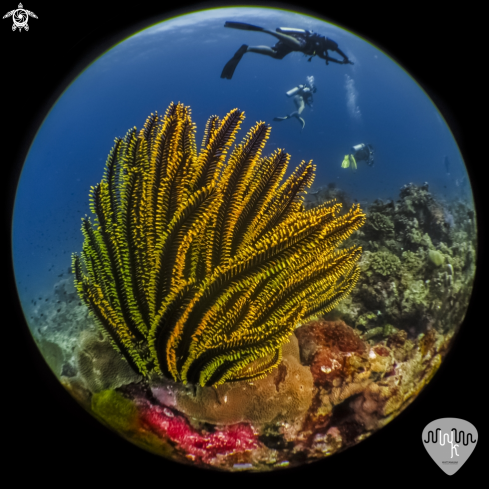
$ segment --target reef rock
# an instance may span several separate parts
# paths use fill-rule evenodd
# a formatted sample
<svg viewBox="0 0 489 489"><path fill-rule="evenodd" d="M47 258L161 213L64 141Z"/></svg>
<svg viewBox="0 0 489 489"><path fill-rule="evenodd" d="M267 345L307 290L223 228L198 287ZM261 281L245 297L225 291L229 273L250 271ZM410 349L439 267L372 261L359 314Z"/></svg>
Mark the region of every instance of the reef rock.
<svg viewBox="0 0 489 489"><path fill-rule="evenodd" d="M89 390L93 393L101 392L108 389L112 389L141 380L141 376L134 372L128 363L112 346L108 340L102 338L101 335L88 331L83 331L80 337L80 342L75 351L75 356L78 375Z"/></svg>

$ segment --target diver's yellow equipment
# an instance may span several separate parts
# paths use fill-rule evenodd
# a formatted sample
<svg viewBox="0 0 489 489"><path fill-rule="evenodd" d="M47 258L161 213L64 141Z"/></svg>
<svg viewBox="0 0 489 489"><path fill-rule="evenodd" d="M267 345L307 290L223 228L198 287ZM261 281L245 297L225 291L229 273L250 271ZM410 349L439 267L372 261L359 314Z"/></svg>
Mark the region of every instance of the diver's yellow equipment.
<svg viewBox="0 0 489 489"><path fill-rule="evenodd" d="M357 164L355 159L353 155L350 155L346 154L341 164L341 167L344 168L349 168L351 165L352 170L355 171L357 170Z"/></svg>
<svg viewBox="0 0 489 489"><path fill-rule="evenodd" d="M356 171L357 169L357 164L355 159L353 155L350 155L350 164L353 171Z"/></svg>

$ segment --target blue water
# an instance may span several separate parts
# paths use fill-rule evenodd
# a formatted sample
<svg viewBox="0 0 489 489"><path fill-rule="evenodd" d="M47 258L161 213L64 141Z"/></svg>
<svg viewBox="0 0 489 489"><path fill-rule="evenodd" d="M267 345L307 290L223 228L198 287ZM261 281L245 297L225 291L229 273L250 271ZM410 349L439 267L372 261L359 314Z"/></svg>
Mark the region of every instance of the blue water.
<svg viewBox="0 0 489 489"><path fill-rule="evenodd" d="M451 133L439 112L415 81L395 62L376 48L351 33L320 20L289 12L266 9L219 9L177 18L147 29L119 44L90 65L64 92L43 123L31 147L20 179L14 212L13 231L14 266L21 300L24 304L51 291L55 282L68 273L72 252L81 250L83 239L80 229L80 218L89 213L88 196L90 187L101 180L106 158L116 137L121 137L133 126L141 128L150 112L164 113L170 101L191 105L199 147L206 120L213 114L223 116L234 107L244 110L247 116L239 137L243 137L254 122L264 120L274 127L264 154L283 147L291 156L290 171L302 160L313 160L317 167L315 187L333 182L360 202L397 197L399 189L403 184L429 182L431 191L440 198L471 197L464 163ZM238 20L274 29L283 26L311 29L334 39L355 65L328 64L316 57L310 63L302 53L291 53L281 61L251 53L245 54L231 81L219 78L222 68L242 44L272 46L276 41L271 35L223 28L225 20ZM296 109L284 93L305 80L308 75L314 75L317 88L313 109L306 107L302 115L307 124L302 132L296 119L273 123L273 117L286 115ZM368 167L361 163L356 173L339 166L353 144L370 143L375 147L375 166ZM447 156L449 163L449 174L444 162Z"/></svg>

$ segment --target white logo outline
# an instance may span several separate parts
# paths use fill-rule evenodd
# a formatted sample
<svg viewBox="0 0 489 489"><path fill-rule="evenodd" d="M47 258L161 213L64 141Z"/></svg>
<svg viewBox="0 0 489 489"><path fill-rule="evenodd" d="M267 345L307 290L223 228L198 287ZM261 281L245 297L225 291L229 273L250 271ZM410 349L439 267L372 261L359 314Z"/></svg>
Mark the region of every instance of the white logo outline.
<svg viewBox="0 0 489 489"><path fill-rule="evenodd" d="M12 30L14 31L18 28L20 33L23 27L27 31L29 30L28 21L29 17L38 18L37 15L30 11L23 8L23 4L19 3L18 8L11 11L4 15L3 18L4 19L11 16L13 21Z"/></svg>

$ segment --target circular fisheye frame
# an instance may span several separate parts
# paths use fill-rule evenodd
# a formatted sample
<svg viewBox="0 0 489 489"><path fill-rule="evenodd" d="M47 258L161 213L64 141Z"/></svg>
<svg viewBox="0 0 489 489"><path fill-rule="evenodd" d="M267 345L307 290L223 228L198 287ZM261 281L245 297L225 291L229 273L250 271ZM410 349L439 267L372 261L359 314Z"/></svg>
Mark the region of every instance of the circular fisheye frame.
<svg viewBox="0 0 489 489"><path fill-rule="evenodd" d="M475 271L477 228L472 191L462 155L443 117L423 90L394 60L365 40L326 21L290 11L268 8L235 7L203 10L165 20L128 37L91 63L57 99L33 140L17 188L13 220L13 258L18 294L32 336L56 378L81 406L123 438L148 451L186 465L228 471L271 471L316 461L356 445L398 416L431 380L450 348L468 307Z"/></svg>

